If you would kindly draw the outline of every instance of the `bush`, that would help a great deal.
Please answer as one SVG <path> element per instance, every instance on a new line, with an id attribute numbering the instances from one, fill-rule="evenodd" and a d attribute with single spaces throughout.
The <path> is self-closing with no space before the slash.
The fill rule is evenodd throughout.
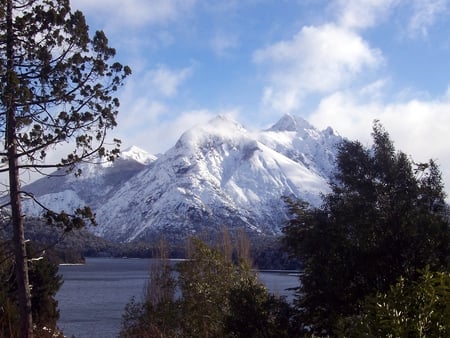
<path id="1" fill-rule="evenodd" d="M 426 269 L 417 281 L 408 283 L 403 277 L 385 293 L 379 293 L 374 296 L 368 297 L 362 305 L 362 315 L 348 319 L 342 321 L 342 326 L 346 336 L 354 337 L 358 336 L 383 337 L 450 337 L 450 272 L 432 272 Z"/>

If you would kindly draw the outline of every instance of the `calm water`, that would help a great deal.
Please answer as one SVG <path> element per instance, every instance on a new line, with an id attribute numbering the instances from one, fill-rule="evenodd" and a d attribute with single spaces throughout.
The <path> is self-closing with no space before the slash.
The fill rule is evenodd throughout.
<path id="1" fill-rule="evenodd" d="M 57 295 L 59 303 L 60 315 L 59 326 L 68 337 L 72 336 L 83 338 L 103 338 L 116 337 L 119 331 L 124 308 L 133 296 L 140 301 L 147 279 L 149 265 L 151 261 L 147 259 L 88 258 L 85 265 L 68 265 L 60 266 L 59 272 L 63 275 L 64 283 Z M 260 280 L 274 293 L 281 295 L 291 296 L 291 292 L 285 289 L 298 286 L 298 277 L 281 272 L 260 272 Z"/>

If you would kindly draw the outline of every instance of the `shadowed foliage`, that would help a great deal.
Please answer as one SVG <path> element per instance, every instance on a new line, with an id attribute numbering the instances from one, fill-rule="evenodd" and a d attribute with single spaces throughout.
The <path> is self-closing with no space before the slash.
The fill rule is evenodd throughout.
<path id="1" fill-rule="evenodd" d="M 373 147 L 367 148 L 358 142 L 344 141 L 339 150 L 337 161 L 337 172 L 331 184 L 332 191 L 323 197 L 323 205 L 318 208 L 313 208 L 303 201 L 286 201 L 292 217 L 284 229 L 285 243 L 293 255 L 299 258 L 304 267 L 300 286 L 297 291 L 296 306 L 299 313 L 298 318 L 305 331 L 321 335 L 334 334 L 339 318 L 361 314 L 361 302 L 369 295 L 386 291 L 401 277 L 407 282 L 417 280 L 420 275 L 419 270 L 429 266 L 431 271 L 447 271 L 448 265 L 450 236 L 447 209 L 440 172 L 435 162 L 431 160 L 427 163 L 415 163 L 403 153 L 395 150 L 388 134 L 377 121 L 373 128 Z"/>

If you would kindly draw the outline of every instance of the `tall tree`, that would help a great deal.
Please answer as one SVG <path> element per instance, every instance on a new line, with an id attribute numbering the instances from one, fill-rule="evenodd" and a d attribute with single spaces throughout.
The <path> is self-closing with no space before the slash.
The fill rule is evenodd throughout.
<path id="1" fill-rule="evenodd" d="M 108 41 L 103 32 L 97 31 L 91 38 L 83 14 L 78 11 L 71 11 L 69 0 L 0 0 L 0 88 L 1 92 L 0 133 L 4 149 L 0 154 L 2 166 L 0 172 L 7 172 L 9 180 L 9 203 L 13 233 L 15 263 L 22 333 L 23 337 L 32 337 L 32 318 L 28 272 L 21 202 L 25 192 L 21 191 L 20 179 L 25 170 L 67 167 L 72 170 L 76 163 L 95 156 L 111 159 L 118 154 L 118 143 L 115 139 L 115 148 L 109 151 L 104 148 L 106 131 L 116 126 L 116 118 L 119 101 L 112 95 L 131 72 L 129 68 L 109 61 L 115 56 L 115 49 L 108 47 Z M 73 215 L 47 212 L 48 219 L 61 221 L 68 227 L 83 225 L 83 217 L 93 218 L 90 209 L 77 209 Z M 63 142 L 73 146 L 72 151 L 54 163 L 47 162 L 47 152 Z"/>
<path id="2" fill-rule="evenodd" d="M 301 201 L 290 201 L 289 206 L 292 218 L 284 230 L 286 244 L 305 266 L 297 296 L 297 307 L 300 313 L 300 319 L 306 327 L 318 334 L 332 334 L 336 324 L 341 317 L 356 315 L 360 312 L 359 302 L 369 295 L 378 292 L 384 292 L 401 277 L 411 281 L 418 278 L 418 270 L 428 265 L 433 270 L 448 269 L 450 231 L 441 176 L 437 166 L 433 161 L 417 165 L 403 153 L 396 151 L 388 134 L 376 121 L 373 128 L 373 147 L 367 148 L 358 142 L 344 141 L 338 152 L 336 177 L 331 185 L 332 191 L 323 197 L 323 205 L 319 208 L 313 208 Z"/>

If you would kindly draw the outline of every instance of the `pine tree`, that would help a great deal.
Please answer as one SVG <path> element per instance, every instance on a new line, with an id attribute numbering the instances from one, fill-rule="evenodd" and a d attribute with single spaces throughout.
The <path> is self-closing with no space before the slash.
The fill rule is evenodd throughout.
<path id="1" fill-rule="evenodd" d="M 305 266 L 297 294 L 297 308 L 303 325 L 317 334 L 332 334 L 336 324 L 342 317 L 357 315 L 360 310 L 359 302 L 369 295 L 378 292 L 385 292 L 401 277 L 411 281 L 418 278 L 418 270 L 428 266 L 434 271 L 448 269 L 450 231 L 443 187 L 439 170 L 434 161 L 417 165 L 403 153 L 396 151 L 386 131 L 376 122 L 373 128 L 373 146 L 368 149 L 358 142 L 344 141 L 338 152 L 336 177 L 331 185 L 332 191 L 323 197 L 323 205 L 319 208 L 313 208 L 303 201 L 288 201 L 292 218 L 284 230 L 286 244 Z"/>
<path id="2" fill-rule="evenodd" d="M 13 237 L 22 337 L 31 337 L 33 328 L 27 261 L 28 257 L 25 244 L 23 218 L 21 202 L 26 193 L 21 190 L 20 179 L 24 171 L 66 167 L 73 169 L 76 163 L 96 155 L 112 160 L 118 153 L 117 145 L 111 152 L 105 149 L 106 131 L 116 126 L 116 118 L 119 102 L 113 95 L 131 70 L 111 61 L 116 51 L 108 46 L 108 41 L 103 32 L 97 31 L 91 38 L 83 14 L 78 11 L 72 12 L 68 0 L 0 0 L 0 86 L 1 92 L 0 133 L 4 151 L 0 153 L 2 166 L 0 172 L 8 173 L 9 183 L 9 200 Z M 68 228 L 83 226 L 83 217 L 94 219 L 89 208 L 76 210 L 73 215 L 55 213 L 48 209 L 47 216 L 50 221 L 58 221 Z M 52 163 L 46 162 L 47 152 L 53 150 L 56 144 L 72 144 L 73 150 L 59 161 Z"/>
<path id="3" fill-rule="evenodd" d="M 62 277 L 58 274 L 58 266 L 50 262 L 48 257 L 46 256 L 39 259 L 28 262 L 29 270 L 29 277 L 30 283 L 33 287 L 31 300 L 33 320 L 35 327 L 35 334 L 38 336 L 48 336 L 57 337 L 62 336 L 57 327 L 57 321 L 59 317 L 59 313 L 55 296 L 57 292 L 62 284 Z M 7 244 L 9 243 L 0 242 L 0 305 L 0 337 L 18 337 L 20 330 L 18 311 L 17 286 L 15 279 L 15 265 L 12 256 L 8 255 Z M 28 252 L 33 252 L 33 248 L 29 245 L 27 245 Z"/>

